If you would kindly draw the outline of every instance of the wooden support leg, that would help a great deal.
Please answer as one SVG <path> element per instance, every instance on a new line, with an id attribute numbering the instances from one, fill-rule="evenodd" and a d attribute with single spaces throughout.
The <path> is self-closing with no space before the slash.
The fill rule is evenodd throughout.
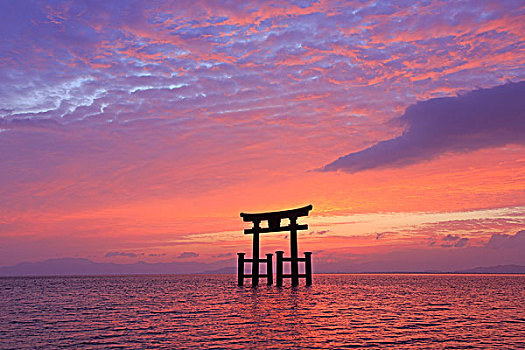
<path id="1" fill-rule="evenodd" d="M 306 281 L 306 285 L 309 286 L 312 284 L 312 264 L 311 260 L 312 252 L 305 252 L 305 269 Z"/>
<path id="2" fill-rule="evenodd" d="M 252 274 L 252 287 L 258 286 L 259 282 L 259 234 L 258 232 L 254 232 L 253 237 L 253 251 Z"/>
<path id="3" fill-rule="evenodd" d="M 290 218 L 291 225 L 290 234 L 290 241 L 291 263 L 291 272 L 292 286 L 296 286 L 299 285 L 298 257 L 297 231 L 296 225 L 296 218 Z"/>
<path id="4" fill-rule="evenodd" d="M 245 253 L 237 253 L 238 255 L 238 286 L 243 286 L 244 280 L 244 261 Z"/>
<path id="5" fill-rule="evenodd" d="M 268 253 L 267 255 L 266 253 L 267 259 L 266 258 L 267 264 L 267 285 L 272 285 L 273 283 L 273 263 L 272 258 L 273 254 L 272 253 Z"/>
<path id="6" fill-rule="evenodd" d="M 276 251 L 276 284 L 279 288 L 280 287 L 282 286 L 283 276 L 283 259 L 284 251 Z"/>

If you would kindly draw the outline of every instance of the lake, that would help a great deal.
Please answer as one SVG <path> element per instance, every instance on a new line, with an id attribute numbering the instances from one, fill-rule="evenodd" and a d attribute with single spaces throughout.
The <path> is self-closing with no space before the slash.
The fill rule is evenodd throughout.
<path id="1" fill-rule="evenodd" d="M 316 275 L 312 286 L 293 288 L 287 285 L 281 288 L 263 285 L 256 288 L 237 287 L 235 275 L 155 275 L 127 276 L 0 278 L 0 349 L 110 349 L 114 348 L 137 349 L 309 349 L 380 348 L 409 349 L 435 348 L 460 349 L 525 349 L 525 275 L 440 275 L 376 274 Z"/>

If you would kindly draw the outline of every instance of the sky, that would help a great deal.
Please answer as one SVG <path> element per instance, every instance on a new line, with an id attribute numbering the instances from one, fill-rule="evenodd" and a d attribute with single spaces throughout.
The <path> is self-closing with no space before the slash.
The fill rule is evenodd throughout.
<path id="1" fill-rule="evenodd" d="M 55 258 L 78 257 L 100 262 L 195 262 L 234 261 L 237 252 L 251 253 L 251 236 L 244 234 L 240 212 L 264 212 L 314 205 L 309 217 L 298 220 L 310 227 L 299 234 L 299 251 L 313 251 L 314 271 L 408 271 L 451 270 L 503 264 L 525 264 L 525 46 L 525 2 L 517 0 L 429 1 L 52 1 L 4 1 L 0 5 L 0 266 Z M 261 236 L 261 254 L 288 249 L 286 233 L 269 233 Z"/>

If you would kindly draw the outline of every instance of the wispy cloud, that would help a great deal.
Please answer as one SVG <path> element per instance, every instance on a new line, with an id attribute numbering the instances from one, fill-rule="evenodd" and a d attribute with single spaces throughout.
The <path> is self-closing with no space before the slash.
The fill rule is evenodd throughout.
<path id="1" fill-rule="evenodd" d="M 229 252 L 231 253 L 224 253 L 212 255 L 212 258 L 228 258 L 233 256 L 233 253 Z"/>
<path id="2" fill-rule="evenodd" d="M 158 257 L 165 256 L 168 254 L 164 253 L 152 253 L 148 254 L 148 256 L 153 257 Z"/>
<path id="3" fill-rule="evenodd" d="M 329 232 L 331 231 L 329 230 L 321 230 L 317 231 L 311 231 L 310 230 L 309 235 L 315 235 L 320 236 L 324 235 Z"/>

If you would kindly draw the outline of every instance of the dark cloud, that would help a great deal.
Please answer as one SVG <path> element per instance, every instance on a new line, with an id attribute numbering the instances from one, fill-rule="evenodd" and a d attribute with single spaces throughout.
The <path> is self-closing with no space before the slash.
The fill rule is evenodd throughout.
<path id="1" fill-rule="evenodd" d="M 406 131 L 400 136 L 393 139 L 382 141 L 366 149 L 346 155 L 325 166 L 321 170 L 328 171 L 342 170 L 352 172 L 385 167 L 400 167 L 435 158 L 446 152 L 469 152 L 484 148 L 503 146 L 512 143 L 525 144 L 525 81 L 515 83 L 509 83 L 492 88 L 476 90 L 456 97 L 435 98 L 417 103 L 407 108 L 404 114 L 393 122 L 400 122 L 407 126 Z"/>
<path id="2" fill-rule="evenodd" d="M 105 254 L 105 257 L 113 257 L 118 256 L 129 257 L 134 258 L 138 256 L 136 253 L 117 252 L 116 251 L 114 252 L 109 252 Z"/>
<path id="3" fill-rule="evenodd" d="M 465 238 L 461 238 L 461 237 L 457 235 L 447 234 L 446 236 L 442 237 L 442 241 L 447 242 L 443 244 L 441 244 L 441 247 L 446 248 L 456 247 L 458 248 L 465 247 L 468 243 L 469 239 L 464 237 Z M 436 242 L 432 242 L 428 245 L 433 246 Z"/>
<path id="4" fill-rule="evenodd" d="M 520 249 L 520 248 L 525 250 L 525 230 L 521 230 L 514 235 L 502 234 L 496 233 L 498 234 L 493 234 L 487 243 L 486 246 L 490 248 L 497 249 L 507 249 L 509 248 Z"/>
<path id="5" fill-rule="evenodd" d="M 164 256 L 167 254 L 165 253 L 151 253 L 147 255 L 151 257 L 157 257 Z"/>
<path id="6" fill-rule="evenodd" d="M 463 247 L 467 245 L 468 244 L 468 240 L 470 239 L 466 238 L 462 238 L 458 240 L 457 240 L 455 244 L 454 243 L 454 247 Z"/>
<path id="7" fill-rule="evenodd" d="M 444 241 L 450 241 L 448 242 L 453 241 L 451 242 L 456 241 L 461 238 L 460 237 L 456 235 L 449 234 L 445 236 L 441 239 Z"/>
<path id="8" fill-rule="evenodd" d="M 177 258 L 182 259 L 190 258 L 194 258 L 199 256 L 199 254 L 194 252 L 184 252 L 178 256 L 177 257 Z"/>

